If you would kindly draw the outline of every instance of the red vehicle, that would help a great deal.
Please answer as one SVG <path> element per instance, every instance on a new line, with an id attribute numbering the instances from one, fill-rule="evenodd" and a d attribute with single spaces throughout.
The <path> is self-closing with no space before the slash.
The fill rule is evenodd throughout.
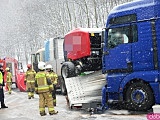
<path id="1" fill-rule="evenodd" d="M 64 43 L 64 53 L 65 61 L 67 61 L 63 63 L 62 69 L 63 77 L 71 77 L 86 71 L 91 71 L 100 70 L 101 68 L 101 58 L 102 54 L 101 49 L 101 35 L 102 29 L 98 28 L 79 28 L 69 32 L 66 36 L 65 34 Z M 63 68 L 67 66 L 71 70 L 67 71 L 68 74 L 64 74 L 66 73 Z M 73 66 L 75 67 L 70 67 Z M 75 74 L 74 72 L 75 70 Z"/>
<path id="2" fill-rule="evenodd" d="M 7 67 L 9 68 L 11 73 L 12 73 L 12 84 L 16 84 L 14 85 L 19 88 L 20 91 L 24 91 L 26 90 L 26 86 L 24 84 L 24 73 L 19 71 L 21 68 L 22 70 L 22 64 L 18 62 L 15 58 L 7 57 L 3 58 L 5 59 L 0 59 L 0 64 L 4 65 L 3 66 L 4 71 L 6 68 Z M 6 72 L 5 70 L 4 81 L 6 82 Z"/>
<path id="3" fill-rule="evenodd" d="M 65 78 L 74 77 L 84 72 L 101 70 L 102 66 L 102 58 L 101 37 L 102 29 L 100 28 L 78 28 L 76 29 L 69 32 L 69 33 L 65 35 L 64 40 L 64 57 L 65 61 L 62 65 L 61 70 L 61 74 L 63 79 Z M 62 80 L 61 87 L 62 87 L 61 89 L 63 94 L 66 94 L 65 82 L 63 81 Z"/>
<path id="4" fill-rule="evenodd" d="M 18 69 L 18 61 L 16 59 L 8 57 L 4 57 L 6 58 L 4 59 L 6 63 L 6 67 L 8 67 L 9 68 L 11 73 L 12 73 L 12 82 L 14 85 L 15 83 L 17 87 L 17 80 L 16 76 Z"/>

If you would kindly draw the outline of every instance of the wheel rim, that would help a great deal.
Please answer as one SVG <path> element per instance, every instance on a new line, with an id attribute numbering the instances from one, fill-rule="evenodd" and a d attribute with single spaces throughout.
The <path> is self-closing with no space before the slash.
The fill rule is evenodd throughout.
<path id="1" fill-rule="evenodd" d="M 75 68 L 75 73 L 76 75 L 80 75 L 80 71 L 76 66 Z"/>
<path id="2" fill-rule="evenodd" d="M 131 95 L 133 102 L 137 103 L 135 104 L 139 104 L 143 103 L 143 102 L 145 99 L 146 98 L 145 91 L 144 91 L 140 89 L 141 90 L 134 90 Z"/>
<path id="3" fill-rule="evenodd" d="M 62 74 L 63 78 L 67 78 L 68 76 L 68 71 L 67 66 L 64 66 L 62 69 Z"/>

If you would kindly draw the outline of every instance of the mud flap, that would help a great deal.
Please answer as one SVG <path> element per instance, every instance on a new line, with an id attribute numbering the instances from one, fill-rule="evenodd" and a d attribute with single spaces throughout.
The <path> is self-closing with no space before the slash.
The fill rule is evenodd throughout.
<path id="1" fill-rule="evenodd" d="M 101 103 L 102 96 L 101 93 L 102 87 L 106 84 L 105 75 L 100 71 L 96 71 L 98 72 L 95 72 L 88 74 L 84 76 L 80 76 L 76 77 L 68 78 L 65 79 L 65 83 L 66 85 L 69 104 L 69 106 L 70 108 L 75 107 L 86 107 L 86 104 L 95 102 L 96 100 L 96 104 L 99 103 Z"/>

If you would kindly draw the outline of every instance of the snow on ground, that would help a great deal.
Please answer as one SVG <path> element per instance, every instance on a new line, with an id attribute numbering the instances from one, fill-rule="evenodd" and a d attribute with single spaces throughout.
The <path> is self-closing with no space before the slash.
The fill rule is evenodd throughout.
<path id="1" fill-rule="evenodd" d="M 39 101 L 38 95 L 35 95 L 35 98 L 30 100 L 29 100 L 27 96 L 27 92 L 18 92 L 20 91 L 16 89 L 15 88 L 10 96 L 6 90 L 5 95 L 5 101 L 6 105 L 10 108 L 6 109 L 0 109 L 0 120 L 147 120 L 146 114 L 145 113 L 139 114 L 132 114 L 125 110 L 110 110 L 106 111 L 102 114 L 93 114 L 91 115 L 90 113 L 83 110 L 78 109 L 74 109 L 70 110 L 67 105 L 67 103 L 64 95 L 57 95 L 57 106 L 54 108 L 60 112 L 56 115 L 51 116 L 48 114 L 45 116 L 41 116 L 39 115 L 38 106 L 38 99 Z M 46 107 L 46 112 L 48 112 L 47 109 Z"/>

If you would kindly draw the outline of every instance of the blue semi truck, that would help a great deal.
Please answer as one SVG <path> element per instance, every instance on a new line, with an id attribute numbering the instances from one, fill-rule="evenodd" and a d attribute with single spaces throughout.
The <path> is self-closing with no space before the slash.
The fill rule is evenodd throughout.
<path id="1" fill-rule="evenodd" d="M 151 109 L 154 104 L 160 104 L 160 0 L 138 0 L 123 4 L 116 7 L 110 12 L 107 19 L 105 28 L 103 34 L 103 38 L 102 40 L 103 44 L 102 71 L 104 74 L 107 73 L 106 79 L 107 83 L 102 89 L 102 106 L 107 107 L 111 103 L 123 103 L 128 110 L 145 111 Z"/>

